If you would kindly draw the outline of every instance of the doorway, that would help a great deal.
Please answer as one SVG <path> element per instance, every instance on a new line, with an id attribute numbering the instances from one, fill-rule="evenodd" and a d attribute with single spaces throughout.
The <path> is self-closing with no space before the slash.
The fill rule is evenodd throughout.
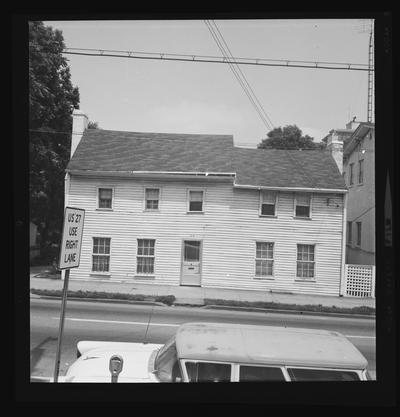
<path id="1" fill-rule="evenodd" d="M 202 242 L 198 240 L 184 240 L 183 243 L 182 252 L 181 285 L 186 286 L 201 286 L 201 262 Z"/>

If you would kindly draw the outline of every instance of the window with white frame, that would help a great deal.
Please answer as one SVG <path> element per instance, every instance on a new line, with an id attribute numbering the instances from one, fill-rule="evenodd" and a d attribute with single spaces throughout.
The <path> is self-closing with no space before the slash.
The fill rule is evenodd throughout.
<path id="1" fill-rule="evenodd" d="M 297 244 L 297 272 L 296 274 L 297 278 L 309 279 L 315 278 L 315 245 L 301 244 Z"/>
<path id="2" fill-rule="evenodd" d="M 159 198 L 160 190 L 157 188 L 146 188 L 145 191 L 145 209 L 148 210 L 158 210 L 159 208 Z"/>
<path id="3" fill-rule="evenodd" d="M 364 160 L 362 159 L 363 160 L 359 160 L 359 168 L 358 179 L 358 183 L 361 184 L 363 183 L 364 164 Z"/>
<path id="4" fill-rule="evenodd" d="M 255 269 L 255 273 L 256 277 L 273 277 L 274 249 L 274 244 L 271 242 L 256 242 L 256 248 Z"/>
<path id="5" fill-rule="evenodd" d="M 305 193 L 296 193 L 295 198 L 295 217 L 302 217 L 307 218 L 311 217 L 311 194 Z"/>
<path id="6" fill-rule="evenodd" d="M 191 212 L 202 212 L 203 210 L 204 191 L 200 190 L 189 190 L 189 194 L 188 199 L 189 197 L 188 207 L 188 211 Z"/>
<path id="7" fill-rule="evenodd" d="M 275 216 L 276 214 L 276 207 L 277 193 L 273 191 L 261 191 L 260 196 L 261 203 L 260 204 L 260 215 L 265 216 Z"/>
<path id="8" fill-rule="evenodd" d="M 154 274 L 155 247 L 155 239 L 137 239 L 137 266 L 136 270 L 137 274 Z"/>
<path id="9" fill-rule="evenodd" d="M 102 208 L 111 209 L 112 207 L 113 189 L 111 188 L 98 188 L 98 208 Z"/>
<path id="10" fill-rule="evenodd" d="M 93 239 L 92 264 L 92 272 L 109 272 L 110 266 L 110 244 L 111 238 L 95 237 Z"/>
<path id="11" fill-rule="evenodd" d="M 356 242 L 357 246 L 361 246 L 361 240 L 362 226 L 362 222 L 356 222 L 357 231 L 357 235 L 356 238 L 357 238 Z"/>

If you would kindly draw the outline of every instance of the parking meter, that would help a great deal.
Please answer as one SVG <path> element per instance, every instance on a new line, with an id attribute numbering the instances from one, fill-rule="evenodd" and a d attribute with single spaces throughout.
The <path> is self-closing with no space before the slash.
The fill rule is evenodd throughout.
<path id="1" fill-rule="evenodd" d="M 111 374 L 111 381 L 112 383 L 116 383 L 118 381 L 118 377 L 122 370 L 123 366 L 123 359 L 121 356 L 117 355 L 113 355 L 110 359 L 109 365 L 109 369 Z"/>

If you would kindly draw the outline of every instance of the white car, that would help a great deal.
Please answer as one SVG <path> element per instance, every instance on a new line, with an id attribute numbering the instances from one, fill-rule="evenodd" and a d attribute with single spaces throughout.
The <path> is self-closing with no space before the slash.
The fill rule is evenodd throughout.
<path id="1" fill-rule="evenodd" d="M 59 382 L 194 382 L 295 381 L 357 381 L 370 379 L 367 370 L 367 360 L 348 339 L 339 333 L 333 331 L 267 326 L 200 322 L 182 324 L 172 338 L 164 345 L 155 344 L 84 341 L 79 342 L 77 346 L 79 358 L 69 367 L 65 376 L 59 378 Z"/>

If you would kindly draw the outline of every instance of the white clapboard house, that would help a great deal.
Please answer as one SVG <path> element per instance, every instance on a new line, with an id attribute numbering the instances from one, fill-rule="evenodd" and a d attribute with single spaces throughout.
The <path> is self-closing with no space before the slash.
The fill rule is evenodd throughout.
<path id="1" fill-rule="evenodd" d="M 79 268 L 71 269 L 70 279 L 121 281 L 168 285 L 282 291 L 307 294 L 340 295 L 343 289 L 346 212 L 346 185 L 330 151 L 299 151 L 235 148 L 232 135 L 165 134 L 87 129 L 87 116 L 75 110 L 70 162 L 67 167 L 64 205 L 86 209 L 80 264 Z"/>

